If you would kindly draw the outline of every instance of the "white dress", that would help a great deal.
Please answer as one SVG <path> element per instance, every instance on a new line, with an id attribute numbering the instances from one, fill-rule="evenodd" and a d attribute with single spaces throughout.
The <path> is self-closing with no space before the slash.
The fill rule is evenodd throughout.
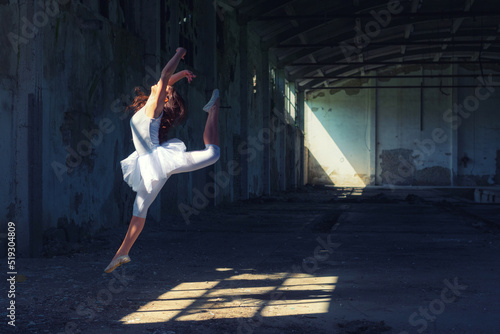
<path id="1" fill-rule="evenodd" d="M 151 118 L 145 115 L 145 106 L 134 114 L 130 121 L 135 151 L 126 158 L 120 162 L 124 179 L 134 191 L 138 191 L 140 185 L 143 183 L 148 193 L 152 192 L 152 181 L 157 180 L 168 179 L 172 171 L 187 164 L 185 152 L 186 152 L 186 146 L 182 141 L 176 138 L 166 141 L 160 145 L 158 136 L 161 120 L 163 113 L 157 118 Z"/>

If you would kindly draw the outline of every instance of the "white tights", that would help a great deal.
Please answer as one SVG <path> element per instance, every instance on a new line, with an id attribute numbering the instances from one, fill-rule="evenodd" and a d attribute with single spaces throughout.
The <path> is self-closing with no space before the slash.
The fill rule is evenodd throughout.
<path id="1" fill-rule="evenodd" d="M 206 144 L 206 148 L 203 150 L 186 152 L 187 165 L 180 167 L 172 171 L 170 175 L 186 172 L 194 171 L 206 167 L 215 163 L 220 158 L 220 149 L 217 145 L 211 144 Z M 137 193 L 133 208 L 133 215 L 142 218 L 146 218 L 147 212 L 150 206 L 168 179 L 164 179 L 162 180 L 157 180 L 152 182 L 152 191 L 148 193 L 143 183 L 142 183 Z"/>

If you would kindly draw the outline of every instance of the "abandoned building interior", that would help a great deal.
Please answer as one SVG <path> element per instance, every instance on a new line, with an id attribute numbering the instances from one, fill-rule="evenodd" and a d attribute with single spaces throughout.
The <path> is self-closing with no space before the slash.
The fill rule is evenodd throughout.
<path id="1" fill-rule="evenodd" d="M 133 99 L 135 86 L 147 92 L 160 76 L 161 70 L 180 45 L 188 51 L 177 69 L 192 71 L 196 76 L 192 83 L 180 82 L 175 86 L 186 102 L 189 118 L 170 131 L 191 150 L 204 149 L 202 131 L 207 117 L 202 108 L 216 87 L 220 92 L 220 159 L 216 164 L 199 171 L 172 176 L 149 210 L 144 240 L 161 248 L 147 233 L 166 228 L 189 232 L 193 244 L 205 245 L 212 236 L 238 228 L 244 217 L 264 222 L 266 227 L 254 227 L 262 236 L 280 232 L 298 233 L 309 224 L 316 226 L 315 234 L 330 236 L 341 220 L 361 222 L 341 243 L 357 243 L 356 234 L 376 228 L 360 216 L 369 212 L 379 217 L 394 212 L 393 218 L 369 218 L 387 225 L 387 230 L 406 230 L 413 224 L 422 228 L 414 235 L 430 235 L 452 243 L 453 237 L 433 235 L 434 228 L 454 230 L 459 221 L 464 243 L 471 241 L 474 252 L 480 252 L 482 242 L 489 242 L 489 260 L 497 265 L 483 281 L 498 277 L 498 233 L 500 190 L 500 4 L 494 0 L 173 0 L 127 1 L 72 0 L 27 1 L 0 1 L 1 33 L 0 106 L 2 191 L 0 197 L 4 221 L 16 223 L 16 256 L 34 265 L 36 257 L 52 258 L 80 252 L 111 230 L 122 232 L 130 220 L 135 194 L 124 181 L 119 162 L 134 151 L 129 122 L 132 115 L 126 108 Z M 404 306 L 403 321 L 394 315 L 376 318 L 380 309 L 364 307 L 363 322 L 330 327 L 340 313 L 345 321 L 356 319 L 330 305 L 326 307 L 329 318 L 308 318 L 309 327 L 297 327 L 295 332 L 341 333 L 387 333 L 399 333 L 498 333 L 499 321 L 479 320 L 466 323 L 455 303 L 438 302 L 447 307 L 435 322 L 420 316 L 407 323 L 414 307 L 427 306 L 454 277 L 451 271 L 435 277 L 436 285 L 419 301 Z M 288 333 L 292 325 L 283 321 L 278 329 L 255 320 L 230 327 L 207 327 L 199 333 Z M 334 284 L 316 271 L 307 277 L 293 278 L 282 273 L 276 275 L 293 287 L 310 284 Z M 475 319 L 487 319 L 500 309 L 498 301 L 484 300 L 477 293 L 476 305 L 492 305 Z M 472 277 L 464 294 L 483 288 L 491 298 L 499 293 L 492 286 L 479 288 Z M 336 291 L 347 296 L 352 285 L 342 291 L 342 278 L 360 279 L 351 272 L 339 275 Z M 1 257 L 7 257 L 7 224 L 0 230 Z M 299 244 L 303 259 L 314 254 L 315 236 L 308 245 Z M 406 248 L 405 234 L 384 236 L 378 236 Z M 471 254 L 460 248 L 470 265 L 468 272 L 478 271 Z M 101 333 L 83 319 L 77 325 L 89 332 Z M 252 313 L 241 312 L 226 319 L 252 319 Z M 240 254 L 259 254 L 257 241 Z M 141 317 L 134 312 L 124 312 L 122 322 Z M 57 331 L 68 325 L 69 317 L 58 319 Z M 449 247 L 425 246 L 443 255 Z M 213 317 L 186 318 L 190 325 Z M 295 314 L 287 306 L 282 319 L 294 318 Z M 347 259 L 320 263 L 333 268 Z M 96 311 L 96 319 L 105 323 L 104 312 Z M 111 327 L 107 330 L 128 333 L 124 327 Z M 217 284 L 207 278 L 206 292 Z M 149 323 L 171 324 L 160 317 Z M 232 234 L 228 246 L 239 247 Z M 362 332 L 362 325 L 379 329 Z M 304 234 L 293 240 L 306 243 Z M 397 301 L 386 308 L 398 309 Z M 277 266 L 281 257 L 275 254 L 274 262 Z M 197 236 L 196 230 L 211 232 Z M 326 321 L 316 328 L 314 321 Z M 462 324 L 452 330 L 453 321 Z M 423 207 L 401 208 L 411 204 Z"/>

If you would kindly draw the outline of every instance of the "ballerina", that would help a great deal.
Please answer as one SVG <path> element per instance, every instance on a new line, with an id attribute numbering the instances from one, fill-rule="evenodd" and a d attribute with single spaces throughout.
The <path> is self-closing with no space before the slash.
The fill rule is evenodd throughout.
<path id="1" fill-rule="evenodd" d="M 214 90 L 210 100 L 203 108 L 208 114 L 203 137 L 206 149 L 197 151 L 186 151 L 186 146 L 182 141 L 176 138 L 167 140 L 167 134 L 170 129 L 186 118 L 187 114 L 183 99 L 173 88 L 173 84 L 185 77 L 189 83 L 196 77 L 191 71 L 186 70 L 174 73 L 181 59 L 185 56 L 186 52 L 185 48 L 177 48 L 176 53 L 163 69 L 158 83 L 151 87 L 151 93 L 148 97 L 136 87 L 137 96 L 130 107 L 135 113 L 130 121 L 135 151 L 125 159 L 120 162 L 124 179 L 137 194 L 133 206 L 133 213 L 128 230 L 121 245 L 110 263 L 103 271 L 110 273 L 119 266 L 131 261 L 128 254 L 132 246 L 143 229 L 148 209 L 166 182 L 170 175 L 197 170 L 213 164 L 220 158 L 219 140 L 217 127 L 219 108 L 219 94 L 218 89 Z"/>

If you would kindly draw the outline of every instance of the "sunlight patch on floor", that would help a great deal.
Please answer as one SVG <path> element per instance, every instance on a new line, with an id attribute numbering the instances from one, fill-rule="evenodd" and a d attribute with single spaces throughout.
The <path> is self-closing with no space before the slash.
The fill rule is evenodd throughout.
<path id="1" fill-rule="evenodd" d="M 278 289 L 279 292 L 283 292 L 284 295 L 295 295 L 295 292 L 299 292 L 302 294 L 309 292 L 307 299 L 292 299 L 289 297 L 284 300 L 271 300 L 262 311 L 262 315 L 266 317 L 300 315 L 328 313 L 331 297 L 331 293 L 334 289 L 338 279 L 337 277 L 331 276 L 329 277 L 296 277 L 288 278 Z"/>
<path id="2" fill-rule="evenodd" d="M 155 323 L 171 321 L 200 321 L 212 319 L 245 318 L 251 318 L 257 315 L 268 317 L 298 315 L 319 314 L 328 312 L 331 295 L 337 281 L 336 276 L 317 277 L 305 274 L 276 273 L 268 275 L 264 274 L 243 274 L 235 275 L 223 280 L 181 283 L 169 291 L 161 295 L 156 299 L 142 306 L 134 312 L 123 317 L 120 321 L 125 324 L 132 324 Z"/>

